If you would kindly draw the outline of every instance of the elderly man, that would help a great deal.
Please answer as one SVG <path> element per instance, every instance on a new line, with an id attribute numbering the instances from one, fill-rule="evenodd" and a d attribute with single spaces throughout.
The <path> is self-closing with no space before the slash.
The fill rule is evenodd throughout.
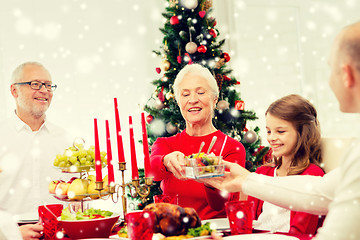
<path id="1" fill-rule="evenodd" d="M 230 172 L 224 179 L 210 180 L 207 183 L 219 188 L 232 192 L 242 190 L 244 193 L 280 206 L 297 211 L 301 211 L 316 214 L 327 214 L 323 227 L 319 229 L 318 233 L 313 240 L 341 240 L 360 239 L 360 230 L 359 226 L 360 216 L 360 142 L 356 142 L 352 147 L 347 154 L 340 167 L 324 175 L 324 177 L 306 176 L 292 176 L 288 177 L 274 178 L 249 172 L 238 165 L 232 163 L 226 162 L 226 166 L 230 168 Z M 360 113 L 360 21 L 343 29 L 336 39 L 333 46 L 329 62 L 331 68 L 330 85 L 339 102 L 341 111 L 349 113 Z"/>
<path id="2" fill-rule="evenodd" d="M 16 102 L 16 109 L 10 118 L 0 124 L 0 167 L 3 171 L 0 175 L 0 207 L 14 216 L 15 220 L 34 220 L 38 218 L 37 209 L 39 205 L 47 204 L 56 201 L 53 197 L 48 194 L 48 183 L 55 178 L 59 173 L 52 167 L 54 159 L 57 153 L 61 153 L 71 142 L 64 130 L 48 122 L 45 114 L 51 103 L 54 91 L 57 87 L 52 81 L 50 74 L 44 66 L 36 62 L 26 62 L 17 67 L 13 72 L 11 82 L 10 91 Z M 36 239 L 41 237 L 41 232 L 43 228 L 40 223 L 24 225 L 20 227 L 23 239 Z"/>

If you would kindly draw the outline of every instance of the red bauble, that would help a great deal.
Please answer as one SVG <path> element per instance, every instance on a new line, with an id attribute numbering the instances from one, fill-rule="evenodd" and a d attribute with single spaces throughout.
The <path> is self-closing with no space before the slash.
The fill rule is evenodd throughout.
<path id="1" fill-rule="evenodd" d="M 146 117 L 146 121 L 149 125 L 152 121 L 153 119 L 153 116 L 149 115 Z"/>
<path id="2" fill-rule="evenodd" d="M 161 71 L 161 70 L 158 66 L 156 69 L 156 71 L 159 75 Z"/>
<path id="3" fill-rule="evenodd" d="M 221 58 L 224 58 L 225 60 L 225 62 L 229 62 L 230 61 L 230 57 L 228 53 L 224 52 L 223 54 L 222 52 Z"/>
<path id="4" fill-rule="evenodd" d="M 200 17 L 203 18 L 204 18 L 205 14 L 206 16 L 206 11 L 200 11 L 199 14 Z"/>
<path id="5" fill-rule="evenodd" d="M 170 19 L 170 24 L 175 25 L 179 24 L 179 21 L 178 16 L 172 16 Z"/>
<path id="6" fill-rule="evenodd" d="M 214 29 L 210 29 L 209 32 L 210 35 L 214 38 L 216 38 L 217 35 L 215 30 Z"/>
<path id="7" fill-rule="evenodd" d="M 177 56 L 177 61 L 180 65 L 182 61 L 182 57 L 181 56 Z"/>
<path id="8" fill-rule="evenodd" d="M 197 49 L 197 51 L 201 53 L 205 53 L 207 50 L 206 46 L 202 45 L 200 45 Z"/>

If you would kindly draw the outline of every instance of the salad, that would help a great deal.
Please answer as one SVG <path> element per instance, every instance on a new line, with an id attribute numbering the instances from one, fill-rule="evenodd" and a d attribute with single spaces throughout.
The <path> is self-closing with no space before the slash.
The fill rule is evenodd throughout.
<path id="1" fill-rule="evenodd" d="M 70 212 L 69 208 L 64 208 L 62 211 L 61 216 L 61 220 L 86 220 L 102 218 L 111 217 L 113 214 L 113 212 L 104 210 L 91 208 L 86 210 L 83 212 L 82 213 L 80 209 L 76 214 Z"/>

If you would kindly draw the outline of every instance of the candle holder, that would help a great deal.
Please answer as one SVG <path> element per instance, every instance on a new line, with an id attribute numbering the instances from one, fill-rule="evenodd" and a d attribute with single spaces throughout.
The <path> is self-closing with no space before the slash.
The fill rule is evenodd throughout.
<path id="1" fill-rule="evenodd" d="M 132 183 L 130 185 L 129 183 L 130 195 L 134 198 L 140 196 L 143 203 L 147 202 L 146 201 L 146 198 L 149 196 L 150 192 L 151 185 L 153 185 L 153 177 L 145 177 L 144 179 L 145 183 L 142 185 L 140 185 L 140 180 L 138 179 L 132 179 Z M 135 190 L 134 194 L 133 192 L 133 187 Z M 132 188 L 131 186 L 132 184 Z"/>
<path id="2" fill-rule="evenodd" d="M 108 186 L 109 192 L 108 192 L 111 196 L 113 202 L 116 203 L 118 202 L 121 193 L 121 198 L 123 207 L 123 211 L 124 217 L 127 212 L 127 208 L 126 187 L 130 188 L 129 189 L 130 195 L 134 198 L 140 196 L 142 202 L 145 203 L 147 198 L 151 191 L 151 187 L 153 184 L 153 177 L 144 177 L 145 184 L 140 184 L 140 179 L 133 179 L 131 183 L 125 183 L 125 179 L 126 163 L 124 162 L 119 162 L 119 168 L 122 177 L 121 184 L 116 184 Z M 101 196 L 101 192 L 103 189 L 103 182 L 96 182 L 96 188 L 99 192 L 99 196 Z"/>

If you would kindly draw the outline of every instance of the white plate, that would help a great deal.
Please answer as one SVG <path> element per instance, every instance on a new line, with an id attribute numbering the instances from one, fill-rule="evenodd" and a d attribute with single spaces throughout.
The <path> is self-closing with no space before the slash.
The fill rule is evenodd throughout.
<path id="1" fill-rule="evenodd" d="M 210 219 L 201 221 L 202 225 L 208 222 L 210 222 L 210 227 L 211 229 L 220 230 L 225 230 L 230 228 L 229 224 L 229 220 L 226 218 L 220 218 L 216 219 Z"/>
<path id="2" fill-rule="evenodd" d="M 256 234 L 245 234 L 239 235 L 229 236 L 222 238 L 225 240 L 298 240 L 300 239 L 295 237 L 279 234 L 260 233 Z"/>

